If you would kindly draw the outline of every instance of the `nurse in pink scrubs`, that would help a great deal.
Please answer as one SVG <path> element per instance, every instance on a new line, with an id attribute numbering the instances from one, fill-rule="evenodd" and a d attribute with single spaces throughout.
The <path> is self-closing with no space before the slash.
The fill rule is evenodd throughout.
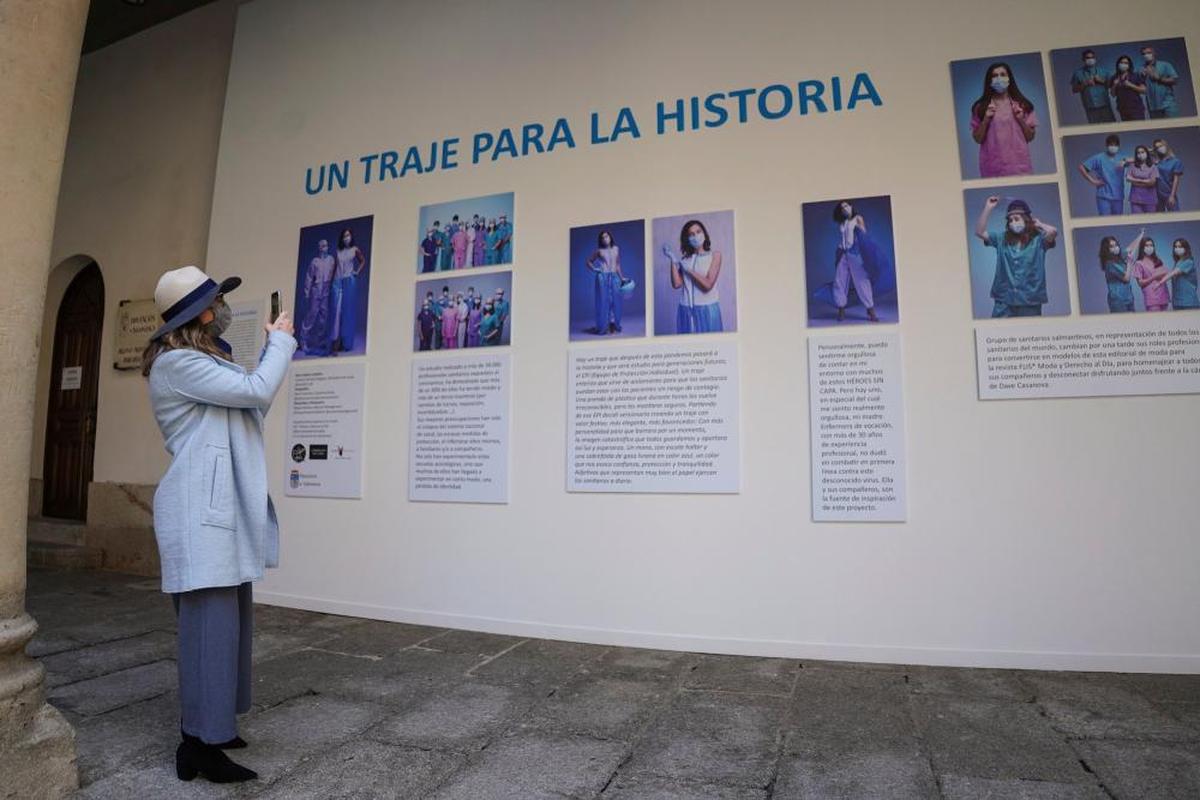
<path id="1" fill-rule="evenodd" d="M 443 309 L 441 319 L 442 345 L 443 349 L 458 349 L 459 306 L 453 300 Z"/>
<path id="2" fill-rule="evenodd" d="M 979 158 L 980 178 L 1033 174 L 1033 168 L 1029 144 L 1035 137 L 1038 121 L 1032 104 L 1021 92 L 1011 69 L 1007 63 L 999 62 L 989 66 L 985 75 L 982 96 L 972 105 L 970 121 L 973 139 L 980 145 Z"/>

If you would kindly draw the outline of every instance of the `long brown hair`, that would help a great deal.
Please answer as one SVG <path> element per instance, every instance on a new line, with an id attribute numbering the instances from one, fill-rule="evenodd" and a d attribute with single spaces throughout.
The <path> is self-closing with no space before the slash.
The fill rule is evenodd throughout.
<path id="1" fill-rule="evenodd" d="M 205 324 L 197 317 L 157 339 L 149 342 L 143 352 L 142 359 L 142 376 L 149 376 L 153 364 L 157 357 L 168 351 L 178 349 L 190 349 L 205 353 L 217 358 L 232 361 L 231 357 L 217 344 L 216 338 L 207 332 Z"/>

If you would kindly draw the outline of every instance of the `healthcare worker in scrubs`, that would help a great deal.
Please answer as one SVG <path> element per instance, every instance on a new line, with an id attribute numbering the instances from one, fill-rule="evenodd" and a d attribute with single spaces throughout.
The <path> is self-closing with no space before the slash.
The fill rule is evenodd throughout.
<path id="1" fill-rule="evenodd" d="M 1126 180 L 1130 184 L 1129 201 L 1131 214 L 1150 213 L 1157 210 L 1157 188 L 1159 177 L 1158 169 L 1152 161 L 1149 148 L 1143 145 L 1137 145 L 1134 156 L 1126 171 Z"/>
<path id="2" fill-rule="evenodd" d="M 495 310 L 494 302 L 489 301 L 483 305 L 483 313 L 480 326 L 480 333 L 483 346 L 495 346 L 500 344 L 501 338 L 499 323 L 499 317 Z"/>
<path id="3" fill-rule="evenodd" d="M 1004 231 L 989 231 L 988 226 L 989 217 L 1001 200 L 994 195 L 987 198 L 975 227 L 975 234 L 987 246 L 996 249 L 995 273 L 991 289 L 994 306 L 991 316 L 995 318 L 1041 316 L 1043 304 L 1048 301 L 1045 266 L 1046 251 L 1055 246 L 1058 233 L 1057 229 L 1035 218 L 1030 207 L 1023 199 L 1013 199 L 1006 208 Z"/>
<path id="4" fill-rule="evenodd" d="M 1098 65 L 1095 51 L 1088 49 L 1082 52 L 1083 66 L 1075 70 L 1070 81 L 1071 91 L 1080 96 L 1088 123 L 1116 122 L 1107 85 L 1112 77 L 1112 72 Z"/>
<path id="5" fill-rule="evenodd" d="M 467 336 L 467 347 L 479 347 L 482 343 L 481 339 L 482 307 L 480 298 L 476 297 L 472 299 L 470 311 L 468 313 Z"/>
<path id="6" fill-rule="evenodd" d="M 1172 64 L 1158 59 L 1155 50 L 1152 46 L 1144 46 L 1141 51 L 1144 64 L 1140 72 L 1146 87 L 1146 105 L 1151 119 L 1179 117 L 1179 113 L 1174 88 L 1180 76 Z"/>
<path id="7" fill-rule="evenodd" d="M 499 250 L 498 245 L 500 237 L 495 219 L 489 221 L 485 237 L 485 259 L 484 263 L 489 266 L 497 264 L 499 260 Z"/>
<path id="8" fill-rule="evenodd" d="M 1142 120 L 1147 119 L 1144 99 L 1147 93 L 1146 79 L 1134 69 L 1132 59 L 1127 55 L 1120 55 L 1115 64 L 1115 72 L 1110 88 L 1110 93 L 1114 96 L 1118 115 L 1121 121 Z"/>
<path id="9" fill-rule="evenodd" d="M 426 299 L 423 303 L 417 318 L 417 331 L 419 339 L 419 350 L 426 351 L 433 349 L 434 331 L 437 319 L 432 309 L 431 299 Z"/>
<path id="10" fill-rule="evenodd" d="M 1165 278 L 1171 282 L 1172 305 L 1176 309 L 1200 309 L 1200 297 L 1198 297 L 1198 283 L 1196 266 L 1190 243 L 1186 238 L 1175 239 L 1172 246 L 1173 265 Z"/>
<path id="11" fill-rule="evenodd" d="M 498 288 L 495 293 L 494 300 L 494 309 L 497 320 L 498 339 L 497 344 L 503 337 L 504 329 L 509 320 L 511 309 L 511 304 L 506 298 L 505 290 L 502 288 Z"/>
<path id="12" fill-rule="evenodd" d="M 427 230 L 427 235 L 422 241 L 419 248 L 422 258 L 422 273 L 427 273 L 435 270 L 438 251 L 438 243 L 434 236 L 433 228 L 432 227 Z"/>
<path id="13" fill-rule="evenodd" d="M 442 349 L 458 349 L 458 326 L 459 312 L 458 305 L 452 301 L 443 308 L 441 318 Z"/>
<path id="14" fill-rule="evenodd" d="M 1158 182 L 1156 188 L 1157 201 L 1156 210 L 1160 212 L 1176 211 L 1180 210 L 1178 198 L 1178 193 L 1184 170 L 1184 165 L 1164 138 L 1157 138 L 1153 142 L 1155 164 L 1158 170 Z"/>
<path id="15" fill-rule="evenodd" d="M 1123 214 L 1125 193 L 1125 172 L 1129 161 L 1120 154 L 1120 138 L 1115 134 L 1110 134 L 1105 141 L 1105 151 L 1092 156 L 1078 166 L 1079 173 L 1096 188 L 1096 199 L 1097 213 L 1102 216 Z"/>
<path id="16" fill-rule="evenodd" d="M 979 146 L 979 177 L 992 177 L 1033 174 L 1033 166 L 1029 143 L 1035 138 L 1038 120 L 1033 104 L 1022 93 L 1010 66 L 1002 61 L 990 65 L 985 73 L 982 94 L 971 107 L 970 125 L 973 139 Z"/>
<path id="17" fill-rule="evenodd" d="M 310 262 L 305 278 L 304 293 L 306 307 L 305 316 L 301 327 L 300 344 L 302 350 L 308 355 L 327 355 L 329 351 L 329 312 L 331 288 L 335 269 L 335 258 L 329 251 L 328 241 L 322 238 L 318 243 L 318 253 Z"/>
<path id="18" fill-rule="evenodd" d="M 497 229 L 497 242 L 496 246 L 498 259 L 497 263 L 502 264 L 508 264 L 512 262 L 513 250 L 512 252 L 513 227 L 509 224 L 506 214 L 500 214 Z"/>
<path id="19" fill-rule="evenodd" d="M 1112 313 L 1128 313 L 1134 311 L 1134 297 L 1131 284 L 1133 259 L 1132 255 L 1137 241 L 1130 245 L 1130 251 L 1124 254 L 1116 237 L 1106 236 L 1101 239 L 1099 250 L 1099 262 L 1106 281 L 1108 309 Z"/>
<path id="20" fill-rule="evenodd" d="M 1138 236 L 1136 253 L 1137 258 L 1133 266 L 1133 278 L 1141 288 L 1143 295 L 1143 301 L 1147 312 L 1167 311 L 1171 305 L 1171 299 L 1167 284 L 1170 272 L 1158 254 L 1155 241 L 1151 238 L 1145 237 L 1144 232 Z"/>
<path id="21" fill-rule="evenodd" d="M 680 292 L 676 316 L 678 334 L 723 332 L 719 293 L 717 287 L 722 265 L 722 252 L 714 249 L 708 231 L 702 222 L 693 219 L 686 222 L 681 228 L 678 254 L 667 244 L 663 243 L 662 252 L 667 258 L 671 286 Z"/>

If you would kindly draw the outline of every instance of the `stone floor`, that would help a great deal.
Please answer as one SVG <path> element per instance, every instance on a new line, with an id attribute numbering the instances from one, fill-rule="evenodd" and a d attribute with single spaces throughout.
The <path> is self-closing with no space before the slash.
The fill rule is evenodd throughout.
<path id="1" fill-rule="evenodd" d="M 173 611 L 154 580 L 109 573 L 33 571 L 26 604 L 42 626 L 29 650 L 47 666 L 50 699 L 76 725 L 83 798 L 447 798 L 537 800 L 541 798 L 804 798 L 1072 800 L 1200 798 L 1200 677 L 952 669 L 715 656 L 575 644 L 379 622 L 260 606 L 256 611 L 256 708 L 241 721 L 241 733 L 252 745 L 237 758 L 260 773 L 261 780 L 233 788 L 175 780 L 171 755 L 177 740 Z"/>

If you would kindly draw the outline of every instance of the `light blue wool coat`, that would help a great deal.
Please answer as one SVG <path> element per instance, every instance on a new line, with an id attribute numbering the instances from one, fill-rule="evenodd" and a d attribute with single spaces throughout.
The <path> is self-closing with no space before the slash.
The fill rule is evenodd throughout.
<path id="1" fill-rule="evenodd" d="M 262 421 L 283 381 L 297 344 L 292 335 L 272 330 L 257 370 L 248 373 L 239 365 L 190 349 L 169 350 L 155 359 L 149 377 L 151 404 L 172 460 L 154 495 L 154 527 L 161 559 L 163 592 L 174 593 L 209 587 L 234 586 L 261 578 L 265 567 L 278 566 L 278 522 L 268 492 Z"/>

